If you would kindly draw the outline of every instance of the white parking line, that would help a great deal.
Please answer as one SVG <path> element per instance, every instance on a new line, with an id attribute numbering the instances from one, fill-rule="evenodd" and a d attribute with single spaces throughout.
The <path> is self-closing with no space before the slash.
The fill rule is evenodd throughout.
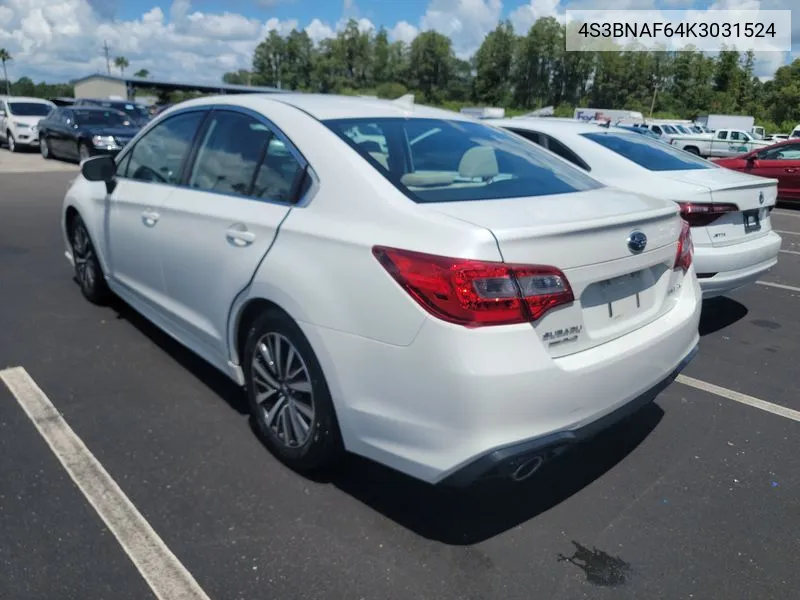
<path id="1" fill-rule="evenodd" d="M 731 400 L 781 416 L 795 421 L 800 422 L 800 411 L 798 411 L 765 401 L 751 396 L 683 375 L 679 375 L 676 380 L 680 383 Z"/>
<path id="2" fill-rule="evenodd" d="M 108 527 L 159 600 L 210 600 L 192 576 L 156 533 L 100 463 L 77 436 L 41 389 L 22 367 L 14 367 L 0 371 L 0 378 L 11 392 L 72 479 Z"/>
<path id="3" fill-rule="evenodd" d="M 780 210 L 774 209 L 771 213 L 776 214 L 782 216 L 786 216 L 800 218 L 800 212 L 787 212 Z"/>
<path id="4" fill-rule="evenodd" d="M 782 253 L 797 255 L 800 255 L 800 251 L 782 250 L 778 251 Z"/>
<path id="5" fill-rule="evenodd" d="M 777 233 L 787 235 L 800 235 L 800 232 L 795 232 L 779 230 L 773 230 Z"/>
<path id="6" fill-rule="evenodd" d="M 755 283 L 764 286 L 772 287 L 800 293 L 800 287 L 798 287 L 782 284 L 764 281 L 759 280 Z"/>

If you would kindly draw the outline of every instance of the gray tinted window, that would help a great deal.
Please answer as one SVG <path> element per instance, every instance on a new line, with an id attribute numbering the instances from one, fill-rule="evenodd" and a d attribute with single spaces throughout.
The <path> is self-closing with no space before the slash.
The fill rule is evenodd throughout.
<path id="1" fill-rule="evenodd" d="M 326 125 L 346 142 L 400 190 L 416 202 L 446 202 L 540 196 L 585 191 L 603 186 L 575 167 L 566 164 L 535 145 L 525 141 L 505 130 L 474 122 L 415 118 L 384 118 L 380 119 L 346 119 L 325 121 Z"/>
<path id="2" fill-rule="evenodd" d="M 612 132 L 583 133 L 581 135 L 651 171 L 669 171 L 692 170 L 718 168 L 711 163 L 699 157 L 669 145 L 632 133 Z"/>
<path id="3" fill-rule="evenodd" d="M 136 144 L 132 151 L 127 171 L 127 178 L 150 182 L 172 184 L 178 183 L 182 164 L 188 154 L 198 128 L 206 114 L 198 111 L 174 116 L 158 124 L 144 135 Z"/>

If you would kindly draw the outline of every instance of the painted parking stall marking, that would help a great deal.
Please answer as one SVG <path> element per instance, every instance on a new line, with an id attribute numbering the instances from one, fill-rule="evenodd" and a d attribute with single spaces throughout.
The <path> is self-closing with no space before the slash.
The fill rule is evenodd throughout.
<path id="1" fill-rule="evenodd" d="M 758 280 L 760 281 L 756 281 L 756 284 L 764 286 L 776 288 L 800 293 L 800 287 L 797 287 L 783 284 L 764 281 Z"/>
<path id="2" fill-rule="evenodd" d="M 676 381 L 682 384 L 746 405 L 789 419 L 800 422 L 800 412 L 792 409 L 768 402 L 757 398 L 681 374 L 677 377 Z"/>
<path id="3" fill-rule="evenodd" d="M 193 577 L 166 545 L 128 498 L 115 481 L 74 432 L 52 403 L 23 367 L 14 367 L 0 371 L 0 377 L 72 479 L 115 537 L 159 600 L 210 600 Z"/>

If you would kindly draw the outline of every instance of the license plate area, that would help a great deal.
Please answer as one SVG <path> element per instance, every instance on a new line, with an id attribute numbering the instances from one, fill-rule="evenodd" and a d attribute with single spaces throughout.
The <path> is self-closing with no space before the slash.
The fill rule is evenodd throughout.
<path id="1" fill-rule="evenodd" d="M 742 211 L 745 234 L 759 231 L 761 228 L 761 210 L 758 209 Z"/>
<path id="2" fill-rule="evenodd" d="M 605 304 L 609 319 L 613 321 L 623 319 L 631 316 L 642 308 L 642 296 L 646 287 L 644 283 L 645 271 L 637 271 L 603 281 L 598 284 L 600 295 Z"/>

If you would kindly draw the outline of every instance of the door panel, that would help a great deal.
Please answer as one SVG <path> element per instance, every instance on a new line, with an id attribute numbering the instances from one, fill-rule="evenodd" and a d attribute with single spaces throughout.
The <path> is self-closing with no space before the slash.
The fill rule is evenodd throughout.
<path id="1" fill-rule="evenodd" d="M 746 172 L 755 175 L 777 179 L 779 183 L 779 197 L 787 199 L 800 199 L 800 143 L 793 143 L 774 147 L 758 153 L 756 166 L 746 168 Z"/>
<path id="2" fill-rule="evenodd" d="M 287 145 L 256 117 L 230 111 L 215 111 L 210 118 L 207 130 L 188 178 L 188 186 L 178 190 L 168 198 L 162 210 L 161 233 L 165 250 L 162 261 L 171 319 L 191 335 L 223 364 L 227 362 L 227 327 L 229 312 L 234 300 L 247 285 L 275 239 L 279 226 L 291 209 L 290 200 L 303 169 Z"/>
<path id="3" fill-rule="evenodd" d="M 165 250 L 161 210 L 168 198 L 177 190 L 183 165 L 187 159 L 193 142 L 206 115 L 202 110 L 173 116 L 148 131 L 121 161 L 117 187 L 111 195 L 107 246 L 110 250 L 111 277 L 134 296 L 136 300 L 146 303 L 151 309 L 163 314 L 163 306 L 166 302 L 162 265 L 162 256 Z"/>

